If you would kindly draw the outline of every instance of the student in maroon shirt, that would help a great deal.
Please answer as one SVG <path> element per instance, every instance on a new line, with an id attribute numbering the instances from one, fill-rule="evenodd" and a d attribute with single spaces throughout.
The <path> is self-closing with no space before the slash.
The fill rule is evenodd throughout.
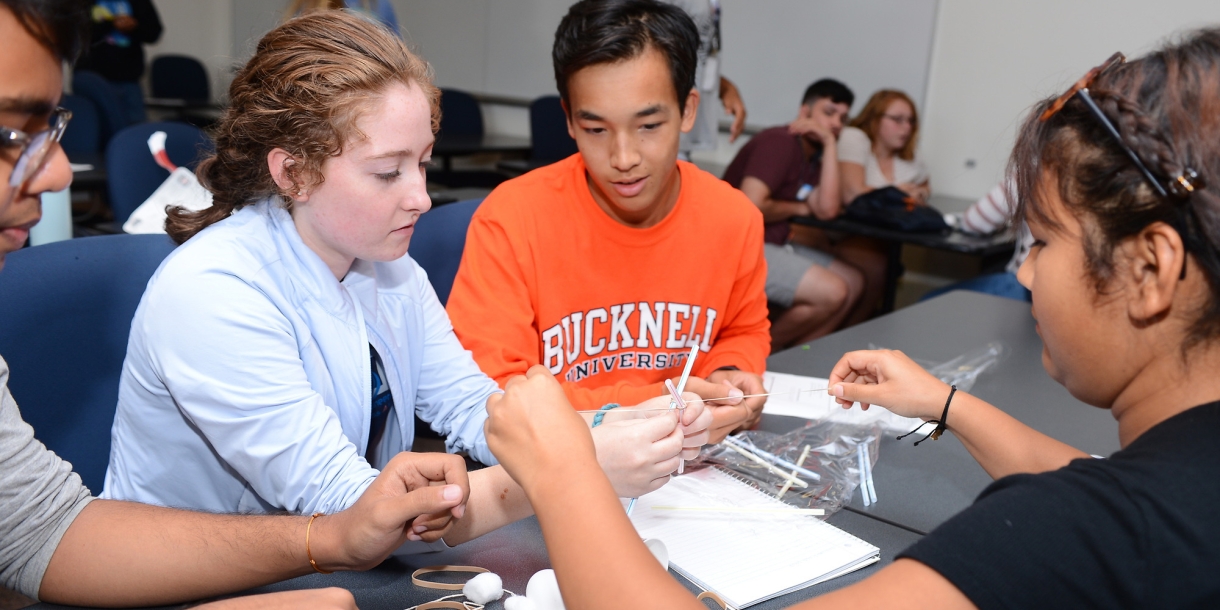
<path id="1" fill-rule="evenodd" d="M 846 86 L 832 79 L 821 79 L 807 88 L 796 121 L 759 132 L 739 152 L 724 174 L 723 179 L 743 191 L 762 211 L 766 225 L 764 252 L 768 268 L 766 291 L 769 303 L 783 309 L 773 320 L 771 330 L 773 351 L 812 340 L 839 328 L 861 301 L 865 283 L 861 271 L 830 252 L 829 243 L 818 249 L 790 238 L 789 220 L 795 216 L 815 216 L 829 219 L 839 215 L 842 209 L 836 139 L 848 116 L 854 96 Z"/>

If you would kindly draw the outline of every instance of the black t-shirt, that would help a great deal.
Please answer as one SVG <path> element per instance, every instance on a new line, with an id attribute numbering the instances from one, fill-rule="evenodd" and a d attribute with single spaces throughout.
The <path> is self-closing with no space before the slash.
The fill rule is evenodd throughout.
<path id="1" fill-rule="evenodd" d="M 899 555 L 918 560 L 939 572 L 980 608 L 1220 608 L 1220 403 L 1210 403 L 1174 416 L 1151 429 L 1108 459 L 1080 459 L 1059 470 L 1035 475 L 1014 475 L 997 480 L 981 494 L 975 503 Z"/>

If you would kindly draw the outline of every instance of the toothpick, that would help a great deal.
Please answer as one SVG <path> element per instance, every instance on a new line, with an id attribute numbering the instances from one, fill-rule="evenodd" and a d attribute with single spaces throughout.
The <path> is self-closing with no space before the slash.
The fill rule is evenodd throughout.
<path id="1" fill-rule="evenodd" d="M 815 388 L 811 389 L 804 389 L 781 392 L 746 395 L 735 398 L 747 399 L 745 398 L 763 397 L 789 395 L 796 394 L 798 398 L 801 393 L 810 392 L 822 392 L 829 391 L 829 388 Z M 711 402 L 723 400 L 727 400 L 728 398 L 707 399 L 700 398 L 696 399 L 706 402 Z"/>
<path id="2" fill-rule="evenodd" d="M 666 506 L 656 505 L 649 507 L 653 510 L 676 511 L 717 512 L 778 514 L 785 515 L 801 515 L 822 516 L 826 512 L 822 509 L 776 508 L 727 507 L 700 507 Z"/>
<path id="3" fill-rule="evenodd" d="M 781 498 L 788 491 L 795 480 L 798 473 L 798 469 L 802 466 L 810 451 L 810 445 L 805 445 L 796 464 L 798 468 L 793 470 L 789 478 L 781 489 L 776 498 Z"/>
<path id="4" fill-rule="evenodd" d="M 734 436 L 727 436 L 724 442 L 748 450 L 755 455 L 777 466 L 796 470 L 799 473 L 817 482 L 821 480 L 821 476 L 817 473 L 804 468 L 765 451 L 755 446 L 747 437 L 744 441 Z M 788 473 L 782 470 L 782 476 L 786 478 Z"/>
<path id="5" fill-rule="evenodd" d="M 726 446 L 736 451 L 745 457 L 765 467 L 771 471 L 786 479 L 789 478 L 789 473 L 776 467 L 762 458 L 739 446 L 728 442 Z M 800 479 L 793 479 L 793 484 L 797 487 L 804 489 L 808 487 L 807 483 Z"/>

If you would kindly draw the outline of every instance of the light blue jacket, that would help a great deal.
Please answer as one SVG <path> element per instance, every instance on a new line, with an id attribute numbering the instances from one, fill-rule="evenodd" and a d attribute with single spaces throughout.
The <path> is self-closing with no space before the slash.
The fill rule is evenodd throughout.
<path id="1" fill-rule="evenodd" d="M 423 270 L 409 256 L 384 264 L 358 260 L 340 284 L 322 260 L 303 243 L 287 211 L 267 201 L 245 208 L 198 234 L 171 254 L 152 277 L 133 320 L 112 434 L 112 452 L 102 497 L 218 512 L 336 512 L 353 504 L 378 473 L 373 467 L 412 445 L 415 413 L 444 437 L 449 451 L 465 450 L 482 463 L 495 464 L 484 437 L 485 401 L 498 389 L 459 342 Z M 370 342 L 382 358 L 394 404 L 378 456 L 365 460 L 371 417 Z"/>

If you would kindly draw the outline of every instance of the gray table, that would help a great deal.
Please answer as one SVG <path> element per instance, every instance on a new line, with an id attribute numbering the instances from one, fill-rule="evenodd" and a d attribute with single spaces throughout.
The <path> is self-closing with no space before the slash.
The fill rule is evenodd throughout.
<path id="1" fill-rule="evenodd" d="M 999 407 L 1030 426 L 1092 454 L 1107 455 L 1119 449 L 1116 423 L 1108 411 L 1081 404 L 1046 374 L 1041 363 L 1042 343 L 1035 330 L 1028 303 L 959 290 L 811 342 L 808 349 L 794 348 L 775 355 L 768 360 L 768 370 L 826 378 L 841 355 L 852 350 L 868 349 L 870 345 L 901 350 L 916 360 L 944 362 L 996 339 L 1012 350 L 995 370 L 980 375 L 971 393 Z M 969 505 L 992 480 L 951 433 L 916 447 L 912 444 L 921 434 L 898 442 L 891 435 L 883 439 L 874 473 L 879 502 L 866 510 L 857 494 L 850 508 L 924 534 Z M 782 432 L 804 423 L 800 419 L 766 416 L 763 429 Z"/>
<path id="2" fill-rule="evenodd" d="M 244 592 L 248 594 L 336 586 L 352 591 L 361 610 L 399 610 L 439 598 L 447 592 L 417 587 L 411 583 L 410 576 L 415 569 L 436 565 L 474 565 L 489 569 L 502 577 L 506 589 L 523 594 L 529 578 L 537 571 L 551 567 L 537 520 L 531 517 L 445 552 L 389 559 L 375 569 L 365 572 L 340 572 L 330 575 L 313 574 Z M 864 539 L 881 548 L 881 562 L 850 574 L 753 607 L 762 610 L 778 609 L 864 579 L 892 561 L 895 555 L 919 538 L 916 534 L 855 513 L 844 511 L 830 517 L 829 522 Z M 677 580 L 694 593 L 701 591 L 679 575 L 671 572 Z M 39 603 L 33 608 L 66 610 L 70 607 Z M 462 582 L 469 575 L 457 574 L 451 582 Z M 432 574 L 428 579 L 443 581 L 447 575 Z M 487 606 L 489 610 L 498 610 L 504 606 L 497 602 Z"/>
<path id="3" fill-rule="evenodd" d="M 774 371 L 825 377 L 842 353 L 874 345 L 899 349 L 920 360 L 945 361 L 993 340 L 1003 341 L 1012 351 L 999 368 L 980 377 L 972 391 L 1031 425 L 1090 452 L 1106 455 L 1118 449 L 1116 425 L 1108 413 L 1079 403 L 1044 373 L 1040 361 L 1041 346 L 1026 303 L 972 293 L 954 292 L 818 340 L 807 349 L 797 348 L 772 356 L 767 366 Z M 866 510 L 857 498 L 852 505 L 829 518 L 829 522 L 881 548 L 882 561 L 873 566 L 753 607 L 762 610 L 778 609 L 861 580 L 891 562 L 896 555 L 928 531 L 968 505 L 991 480 L 951 434 L 918 446 L 884 439 L 874 473 L 880 503 Z M 334 586 L 352 590 L 361 609 L 400 609 L 440 597 L 442 593 L 412 586 L 409 575 L 416 568 L 440 564 L 479 565 L 502 575 L 507 589 L 522 593 L 530 575 L 550 565 L 536 519 L 530 518 L 443 553 L 392 559 L 372 570 L 360 573 L 314 574 L 254 590 L 247 593 Z M 804 420 L 765 414 L 762 428 L 781 433 L 803 424 Z M 690 591 L 696 587 L 675 575 Z M 59 608 L 45 603 L 39 608 Z"/>

